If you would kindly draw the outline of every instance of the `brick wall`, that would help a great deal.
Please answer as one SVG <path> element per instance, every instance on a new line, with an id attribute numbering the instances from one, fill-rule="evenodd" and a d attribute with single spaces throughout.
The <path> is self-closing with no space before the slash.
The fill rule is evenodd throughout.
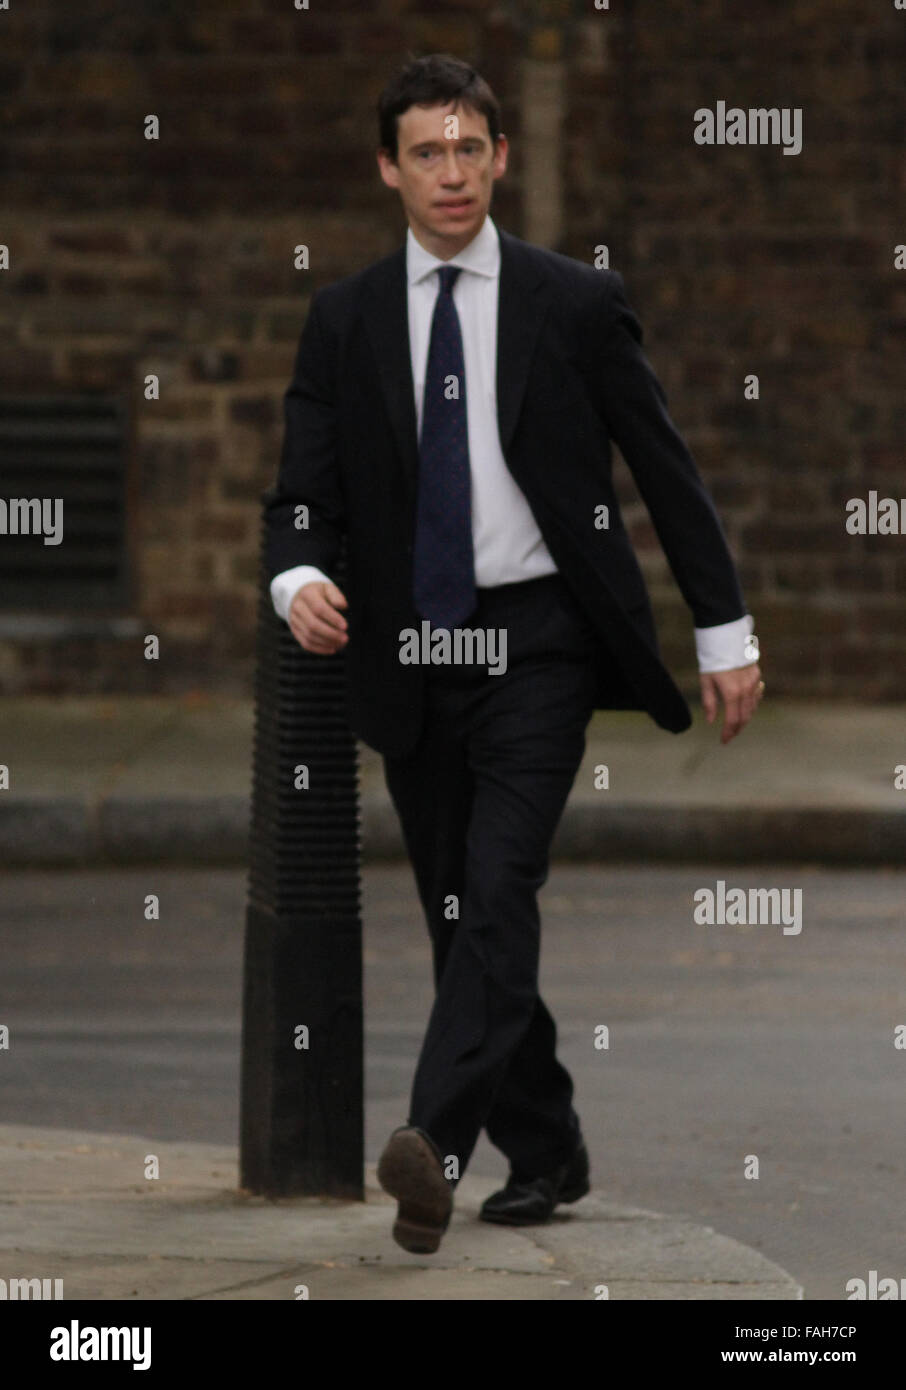
<path id="1" fill-rule="evenodd" d="M 524 235 L 524 152 L 519 150 L 523 56 L 560 63 L 563 83 L 563 251 L 587 260 L 605 243 L 645 327 L 647 346 L 676 418 L 720 506 L 757 622 L 772 692 L 896 696 L 906 665 L 897 612 L 905 538 L 847 536 L 843 502 L 872 488 L 898 496 L 906 290 L 893 267 L 893 246 L 906 239 L 901 121 L 905 15 L 849 0 L 739 5 L 622 2 L 607 14 L 584 4 L 336 0 L 300 13 L 285 0 L 222 4 L 132 3 L 115 8 L 95 1 L 75 7 L 15 6 L 3 16 L 0 241 L 10 247 L 11 267 L 0 276 L 0 391 L 113 391 L 129 401 L 132 425 L 130 476 L 134 634 L 71 633 L 0 639 L 0 682 L 6 691 L 252 689 L 260 491 L 274 476 L 282 430 L 281 403 L 311 290 L 372 261 L 400 244 L 405 228 L 398 202 L 376 175 L 374 103 L 389 70 L 406 51 L 450 50 L 477 63 L 501 98 L 514 157 L 492 207 L 498 224 Z M 700 147 L 692 142 L 692 111 L 723 98 L 730 104 L 804 108 L 804 152 L 794 158 L 776 148 Z M 689 616 L 672 588 L 644 512 L 624 479 L 624 496 L 660 612 L 666 653 L 687 684 L 693 679 Z M 143 660 L 144 633 L 162 637 L 161 661 Z M 762 399 L 743 401 L 743 375 L 758 373 Z M 311 270 L 293 269 L 296 244 L 311 247 Z M 160 376 L 161 400 L 144 400 L 144 378 Z M 143 138 L 146 115 L 160 118 L 161 140 Z"/>
<path id="2" fill-rule="evenodd" d="M 569 75 L 567 137 L 569 208 L 564 251 L 587 260 L 595 244 L 606 243 L 644 325 L 648 351 L 667 393 L 669 405 L 708 483 L 726 525 L 764 653 L 763 669 L 772 692 L 899 699 L 906 674 L 901 595 L 906 577 L 906 537 L 847 535 L 845 501 L 873 490 L 899 497 L 903 467 L 903 347 L 906 340 L 906 273 L 894 269 L 894 247 L 906 240 L 906 168 L 902 138 L 906 13 L 849 0 L 796 0 L 788 5 L 659 2 L 616 6 L 623 18 L 587 18 Z M 793 157 L 772 146 L 701 146 L 692 140 L 693 112 L 722 100 L 741 107 L 801 107 L 804 149 Z M 654 588 L 666 652 L 675 667 L 688 669 L 688 620 L 640 502 L 628 512 Z M 760 378 L 760 401 L 743 399 L 743 378 L 753 372 Z"/>

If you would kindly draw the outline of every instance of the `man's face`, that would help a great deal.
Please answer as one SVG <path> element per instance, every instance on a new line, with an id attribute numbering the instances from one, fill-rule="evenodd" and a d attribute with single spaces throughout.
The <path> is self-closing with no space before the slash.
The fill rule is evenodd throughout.
<path id="1" fill-rule="evenodd" d="M 493 148 L 485 115 L 452 103 L 427 107 L 412 106 L 398 118 L 398 158 L 395 164 L 384 149 L 377 153 L 383 182 L 399 191 L 409 224 L 421 244 L 440 258 L 448 260 L 472 240 L 481 227 L 489 209 L 494 181 L 505 173 L 508 143 L 502 134 Z"/>

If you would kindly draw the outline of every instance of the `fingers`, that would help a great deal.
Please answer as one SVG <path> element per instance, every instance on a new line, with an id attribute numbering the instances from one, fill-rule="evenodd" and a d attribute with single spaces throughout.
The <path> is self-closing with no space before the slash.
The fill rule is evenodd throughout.
<path id="1" fill-rule="evenodd" d="M 751 684 L 743 694 L 742 699 L 743 724 L 747 723 L 757 708 L 763 694 L 764 684 L 759 677 L 752 680 Z"/>
<path id="2" fill-rule="evenodd" d="M 724 695 L 725 714 L 721 737 L 721 743 L 726 744 L 734 738 L 745 724 L 746 720 L 743 716 L 743 701 L 741 695 Z"/>
<path id="3" fill-rule="evenodd" d="M 719 701 L 715 684 L 709 675 L 705 674 L 701 678 L 701 685 L 702 703 L 706 719 L 709 724 L 713 723 L 718 713 Z"/>
<path id="4" fill-rule="evenodd" d="M 313 635 L 325 638 L 345 634 L 348 625 L 346 620 L 324 593 L 320 593 L 315 589 L 308 597 L 308 606 L 307 619 Z M 342 600 L 343 596 L 335 586 L 330 586 Z M 326 590 L 328 586 L 321 586 Z"/>
<path id="5" fill-rule="evenodd" d="M 715 673 L 713 678 L 724 701 L 725 714 L 720 743 L 725 744 L 732 740 L 750 720 L 764 693 L 764 686 L 758 665 L 727 672 Z"/>
<path id="6" fill-rule="evenodd" d="M 291 631 L 304 649 L 316 654 L 332 654 L 344 647 L 348 641 L 348 626 L 346 618 L 338 611 L 339 607 L 347 607 L 347 601 L 341 590 L 330 582 L 317 581 L 303 586 L 293 598 L 289 611 L 288 620 Z"/>
<path id="7" fill-rule="evenodd" d="M 341 590 L 334 583 L 327 583 L 323 588 L 325 597 L 331 606 L 347 608 L 347 601 Z M 345 620 L 341 620 L 344 628 L 346 627 Z M 334 617 L 340 616 L 334 612 Z"/>

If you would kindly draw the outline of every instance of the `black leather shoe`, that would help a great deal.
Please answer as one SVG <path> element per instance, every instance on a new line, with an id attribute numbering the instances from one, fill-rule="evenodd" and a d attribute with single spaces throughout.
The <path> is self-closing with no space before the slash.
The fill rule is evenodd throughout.
<path id="1" fill-rule="evenodd" d="M 452 1186 L 445 1176 L 442 1156 L 428 1134 L 417 1127 L 403 1126 L 393 1132 L 378 1163 L 377 1176 L 381 1187 L 398 1201 L 397 1217 L 393 1227 L 393 1239 L 404 1249 L 413 1253 L 435 1253 L 449 1224 L 453 1203 Z"/>
<path id="2" fill-rule="evenodd" d="M 557 1203 L 573 1203 L 590 1192 L 588 1152 L 582 1141 L 570 1161 L 545 1175 L 529 1178 L 512 1172 L 505 1187 L 487 1198 L 480 1210 L 480 1219 L 500 1224 L 519 1225 L 541 1224 L 549 1221 Z"/>

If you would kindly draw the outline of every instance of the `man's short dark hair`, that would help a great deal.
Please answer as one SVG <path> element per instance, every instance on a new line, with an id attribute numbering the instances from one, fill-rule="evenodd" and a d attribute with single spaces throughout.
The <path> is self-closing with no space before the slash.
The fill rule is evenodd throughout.
<path id="1" fill-rule="evenodd" d="M 448 54 L 433 54 L 419 58 L 411 57 L 383 89 L 378 102 L 378 115 L 380 143 L 396 163 L 398 156 L 398 131 L 397 118 L 414 105 L 447 105 L 452 101 L 486 117 L 491 143 L 495 147 L 500 134 L 500 106 L 493 92 L 483 77 L 470 65 Z"/>

